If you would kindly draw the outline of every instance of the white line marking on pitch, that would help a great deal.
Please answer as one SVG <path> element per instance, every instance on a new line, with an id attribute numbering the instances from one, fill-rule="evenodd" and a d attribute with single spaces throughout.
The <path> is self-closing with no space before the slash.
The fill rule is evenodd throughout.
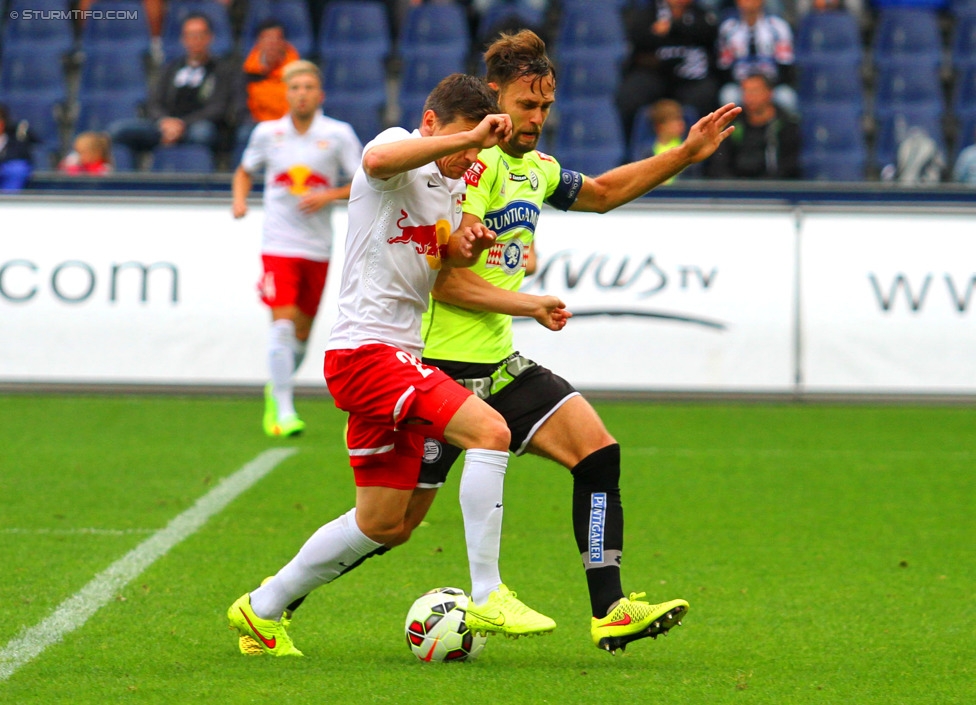
<path id="1" fill-rule="evenodd" d="M 5 680 L 44 651 L 48 646 L 60 642 L 65 635 L 81 627 L 95 612 L 114 598 L 122 588 L 175 546 L 198 530 L 209 518 L 223 510 L 229 503 L 269 473 L 280 463 L 298 451 L 293 447 L 265 451 L 232 475 L 226 478 L 188 509 L 170 521 L 168 525 L 154 534 L 94 578 L 77 593 L 61 604 L 51 615 L 35 626 L 25 630 L 0 650 L 0 682 Z"/>

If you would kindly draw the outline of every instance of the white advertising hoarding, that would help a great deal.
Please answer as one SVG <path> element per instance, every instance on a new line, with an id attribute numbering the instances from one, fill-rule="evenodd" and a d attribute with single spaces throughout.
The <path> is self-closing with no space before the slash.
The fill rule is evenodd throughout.
<path id="1" fill-rule="evenodd" d="M 803 390 L 813 392 L 936 393 L 976 393 L 976 233 L 972 214 L 872 213 L 808 213 L 803 220 L 800 260 Z"/>
<path id="2" fill-rule="evenodd" d="M 228 202 L 189 203 L 160 201 L 155 203 L 56 201 L 43 203 L 6 200 L 0 210 L 0 380 L 26 382 L 80 382 L 178 384 L 259 384 L 266 376 L 266 344 L 269 316 L 255 289 L 261 272 L 259 251 L 262 211 L 257 206 L 242 220 L 232 219 Z M 301 378 L 321 384 L 321 367 L 311 353 Z M 344 212 L 335 218 L 344 233 Z"/>
<path id="3" fill-rule="evenodd" d="M 795 221 L 792 212 L 747 213 L 641 210 L 616 211 L 606 215 L 545 212 L 541 215 L 536 241 L 540 269 L 523 290 L 559 296 L 575 316 L 563 331 L 554 334 L 531 321 L 517 323 L 514 342 L 523 354 L 551 368 L 581 388 L 621 390 L 652 390 L 787 391 L 794 385 Z"/>

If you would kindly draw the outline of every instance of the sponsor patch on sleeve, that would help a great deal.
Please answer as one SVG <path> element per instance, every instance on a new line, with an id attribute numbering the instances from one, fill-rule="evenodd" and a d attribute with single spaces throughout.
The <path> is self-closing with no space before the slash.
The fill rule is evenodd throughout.
<path id="1" fill-rule="evenodd" d="M 479 159 L 467 170 L 464 176 L 464 180 L 468 186 L 476 187 L 479 185 L 480 179 L 487 167 L 485 163 Z"/>

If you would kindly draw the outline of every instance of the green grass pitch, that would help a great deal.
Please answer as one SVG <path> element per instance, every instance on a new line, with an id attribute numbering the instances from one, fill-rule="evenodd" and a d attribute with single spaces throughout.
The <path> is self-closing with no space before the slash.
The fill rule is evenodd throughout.
<path id="1" fill-rule="evenodd" d="M 480 659 L 470 664 L 422 664 L 409 653 L 403 637 L 403 618 L 414 597 L 438 585 L 469 587 L 457 495 L 458 469 L 412 541 L 314 593 L 298 613 L 291 632 L 305 659 L 241 657 L 224 615 L 229 603 L 286 562 L 315 529 L 352 505 L 353 487 L 341 441 L 342 415 L 324 398 L 298 400 L 310 431 L 301 439 L 270 441 L 260 431 L 261 399 L 0 394 L 0 651 L 213 488 L 270 447 L 295 447 L 297 452 L 146 569 L 84 623 L 0 682 L 0 702 L 21 703 L 580 703 L 822 703 L 976 703 L 976 407 L 603 402 L 596 406 L 623 447 L 625 527 L 624 589 L 646 591 L 653 602 L 682 596 L 692 604 L 684 624 L 665 638 L 637 642 L 616 658 L 596 650 L 589 641 L 585 582 L 571 533 L 569 477 L 565 470 L 535 458 L 513 458 L 507 476 L 502 576 L 531 605 L 552 616 L 560 626 L 551 636 L 513 641 L 492 637 Z"/>

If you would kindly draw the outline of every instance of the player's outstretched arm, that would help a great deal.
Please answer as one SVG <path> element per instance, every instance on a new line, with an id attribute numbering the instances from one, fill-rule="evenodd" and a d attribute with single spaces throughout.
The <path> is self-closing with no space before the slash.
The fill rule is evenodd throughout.
<path id="1" fill-rule="evenodd" d="M 237 219 L 244 217 L 248 209 L 247 199 L 252 187 L 253 183 L 251 175 L 242 167 L 239 165 L 232 178 L 232 213 L 234 218 Z"/>
<path id="2" fill-rule="evenodd" d="M 478 150 L 494 146 L 511 135 L 511 118 L 506 114 L 487 115 L 475 128 L 458 132 L 433 134 L 434 124 L 429 122 L 428 115 L 433 116 L 432 112 L 428 110 L 421 128 L 422 139 L 412 138 L 375 145 L 363 155 L 363 169 L 371 178 L 384 179 L 418 168 L 443 157 L 468 150 Z"/>
<path id="3" fill-rule="evenodd" d="M 472 310 L 486 311 L 513 316 L 531 317 L 548 329 L 555 331 L 562 330 L 572 315 L 561 300 L 554 296 L 538 296 L 516 291 L 511 291 L 495 286 L 476 273 L 464 268 L 447 268 L 439 273 L 432 292 L 433 296 L 436 300 Z"/>
<path id="4" fill-rule="evenodd" d="M 599 176 L 585 179 L 575 202 L 569 210 L 604 213 L 640 197 L 679 173 L 691 164 L 702 161 L 713 154 L 734 129 L 732 123 L 742 109 L 730 103 L 703 117 L 692 127 L 688 136 L 680 146 L 649 158 L 617 167 Z"/>

